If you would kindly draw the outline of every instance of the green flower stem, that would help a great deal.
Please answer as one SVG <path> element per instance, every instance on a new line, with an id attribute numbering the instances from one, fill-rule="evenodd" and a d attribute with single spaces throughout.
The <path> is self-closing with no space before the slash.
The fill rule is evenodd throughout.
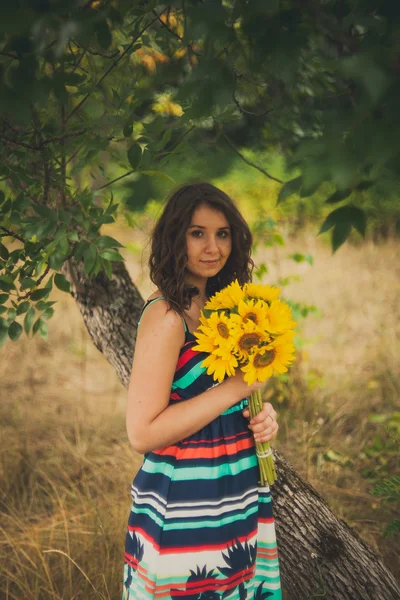
<path id="1" fill-rule="evenodd" d="M 273 484 L 277 478 L 275 466 L 272 453 L 268 456 L 259 456 L 271 451 L 269 442 L 256 442 L 255 444 L 260 473 L 260 485 L 263 486 L 267 485 L 269 486 Z M 255 417 L 263 408 L 263 404 L 260 390 L 257 391 L 250 394 L 248 401 L 251 418 Z"/>

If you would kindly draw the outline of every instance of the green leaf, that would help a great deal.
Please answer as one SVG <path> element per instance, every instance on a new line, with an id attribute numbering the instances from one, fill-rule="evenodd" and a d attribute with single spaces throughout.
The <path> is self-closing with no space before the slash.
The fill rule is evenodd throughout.
<path id="1" fill-rule="evenodd" d="M 280 190 L 277 202 L 277 204 L 285 200 L 289 197 L 295 193 L 299 191 L 302 182 L 302 178 L 301 176 L 284 183 Z"/>
<path id="2" fill-rule="evenodd" d="M 84 261 L 84 271 L 86 275 L 89 275 L 95 266 L 97 254 L 97 250 L 95 246 L 94 245 L 90 245 L 85 251 L 83 255 Z"/>
<path id="3" fill-rule="evenodd" d="M 101 257 L 109 261 L 123 261 L 124 259 L 117 250 L 111 249 L 106 249 L 102 251 L 101 250 L 100 255 Z"/>
<path id="4" fill-rule="evenodd" d="M 112 35 L 106 19 L 96 22 L 96 33 L 98 41 L 101 47 L 105 49 L 108 49 L 112 42 Z"/>
<path id="5" fill-rule="evenodd" d="M 25 301 L 18 305 L 17 311 L 17 315 L 19 315 L 25 313 L 29 310 L 30 306 L 30 302 L 29 301 Z"/>
<path id="6" fill-rule="evenodd" d="M 66 279 L 64 275 L 59 273 L 56 273 L 54 278 L 54 282 L 56 286 L 56 287 L 65 292 L 70 292 L 70 282 Z"/>
<path id="7" fill-rule="evenodd" d="M 25 316 L 23 325 L 24 327 L 25 333 L 28 334 L 32 326 L 33 321 L 34 319 L 35 311 L 33 307 L 31 307 Z"/>
<path id="8" fill-rule="evenodd" d="M 0 294 L 0 304 L 2 304 L 8 300 L 9 296 L 8 294 Z"/>
<path id="9" fill-rule="evenodd" d="M 377 182 L 373 181 L 361 181 L 356 187 L 356 189 L 360 191 L 364 191 L 372 187 Z"/>
<path id="10" fill-rule="evenodd" d="M 0 243 L 0 258 L 2 258 L 4 260 L 8 260 L 9 256 L 9 252 L 7 248 L 4 244 Z"/>
<path id="11" fill-rule="evenodd" d="M 46 322 L 41 319 L 39 319 L 40 323 L 39 329 L 39 333 L 42 338 L 46 340 L 48 337 L 48 325 Z"/>
<path id="12" fill-rule="evenodd" d="M 112 268 L 110 262 L 106 260 L 103 260 L 103 265 L 105 272 L 107 276 L 110 281 L 112 280 Z"/>
<path id="13" fill-rule="evenodd" d="M 39 330 L 41 326 L 41 322 L 40 316 L 35 322 L 32 329 L 32 335 L 35 335 Z"/>
<path id="14" fill-rule="evenodd" d="M 172 133 L 172 128 L 168 128 L 164 133 L 161 140 L 157 143 L 152 146 L 155 151 L 161 151 L 167 144 L 170 141 Z"/>
<path id="15" fill-rule="evenodd" d="M 352 227 L 350 223 L 337 223 L 334 227 L 332 234 L 332 248 L 334 252 L 345 242 L 349 235 Z"/>
<path id="16" fill-rule="evenodd" d="M 69 72 L 71 73 L 64 73 L 63 76 L 63 83 L 64 85 L 73 86 L 78 86 L 85 81 L 85 77 L 82 75 L 75 73 Z"/>
<path id="17" fill-rule="evenodd" d="M 76 232 L 75 230 L 69 233 L 68 232 L 68 237 L 70 241 L 74 241 L 77 242 L 79 241 L 79 237 L 77 231 Z"/>
<path id="18" fill-rule="evenodd" d="M 54 312 L 54 309 L 52 308 L 48 308 L 42 313 L 41 317 L 45 319 L 49 319 L 53 316 Z"/>
<path id="19" fill-rule="evenodd" d="M 77 245 L 74 250 L 74 257 L 76 261 L 80 261 L 81 260 L 83 256 L 85 251 L 89 248 L 89 244 L 87 241 L 81 240 Z"/>
<path id="20" fill-rule="evenodd" d="M 306 255 L 299 253 L 289 254 L 289 258 L 292 258 L 295 262 L 299 263 L 304 262 L 307 260 Z"/>
<path id="21" fill-rule="evenodd" d="M 47 219 L 51 221 L 56 221 L 58 220 L 58 216 L 57 212 L 56 212 L 50 208 L 40 204 L 33 204 L 33 209 L 43 218 L 47 220 Z"/>
<path id="22" fill-rule="evenodd" d="M 6 292 L 10 292 L 10 291 L 15 289 L 15 284 L 14 286 L 13 279 L 8 275 L 2 275 L 4 276 L 0 276 L 0 290 Z"/>
<path id="23" fill-rule="evenodd" d="M 351 194 L 352 190 L 338 190 L 333 194 L 330 197 L 324 201 L 327 203 L 331 204 L 340 202 L 345 199 Z"/>
<path id="24" fill-rule="evenodd" d="M 105 248 L 124 247 L 118 241 L 113 238 L 109 236 L 101 236 L 96 242 L 96 246 L 99 248 Z"/>
<path id="25" fill-rule="evenodd" d="M 39 301 L 38 303 L 37 301 L 36 308 L 38 310 L 43 311 L 57 303 L 54 301 Z"/>
<path id="26" fill-rule="evenodd" d="M 50 292 L 49 288 L 40 288 L 32 292 L 31 296 L 30 296 L 33 301 L 41 300 L 46 297 L 47 297 Z"/>
<path id="27" fill-rule="evenodd" d="M 4 318 L 0 318 L 0 347 L 9 339 L 8 330 L 8 326 L 7 322 Z"/>
<path id="28" fill-rule="evenodd" d="M 16 321 L 14 321 L 10 326 L 8 330 L 8 334 L 11 340 L 16 342 L 19 338 L 23 330 L 22 326 Z"/>
<path id="29" fill-rule="evenodd" d="M 123 133 L 124 137 L 130 137 L 133 131 L 133 123 L 132 119 L 129 119 L 125 124 L 123 128 Z"/>
<path id="30" fill-rule="evenodd" d="M 366 223 L 366 217 L 364 211 L 357 207 L 352 205 L 348 205 L 336 209 L 327 216 L 320 230 L 318 235 L 327 231 L 336 225 L 349 224 L 358 230 L 361 235 L 365 235 Z"/>
<path id="31" fill-rule="evenodd" d="M 21 287 L 23 290 L 27 289 L 31 289 L 36 285 L 36 281 L 33 278 L 27 277 L 21 281 Z"/>
<path id="32" fill-rule="evenodd" d="M 48 258 L 48 263 L 51 269 L 57 270 L 61 268 L 65 261 L 65 255 L 62 253 L 58 251 L 54 251 Z"/>
<path id="33" fill-rule="evenodd" d="M 127 153 L 128 159 L 133 169 L 137 169 L 141 161 L 142 155 L 142 150 L 140 146 L 136 143 L 135 143 L 133 144 L 132 144 Z"/>

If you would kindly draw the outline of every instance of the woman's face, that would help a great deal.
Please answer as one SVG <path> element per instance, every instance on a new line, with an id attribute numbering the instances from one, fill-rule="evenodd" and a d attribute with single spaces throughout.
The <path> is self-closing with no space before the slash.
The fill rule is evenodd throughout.
<path id="1" fill-rule="evenodd" d="M 222 212 L 207 205 L 201 205 L 194 212 L 190 223 L 186 233 L 186 241 L 188 261 L 186 267 L 188 282 L 195 284 L 200 279 L 207 279 L 216 275 L 223 267 L 228 259 L 232 249 L 232 245 L 231 228 L 225 216 Z"/>

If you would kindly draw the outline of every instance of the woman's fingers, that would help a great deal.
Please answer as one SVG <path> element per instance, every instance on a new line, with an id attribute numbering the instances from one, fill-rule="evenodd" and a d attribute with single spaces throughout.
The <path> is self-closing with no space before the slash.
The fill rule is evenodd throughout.
<path id="1" fill-rule="evenodd" d="M 255 442 L 267 442 L 271 440 L 277 433 L 279 428 L 279 424 L 275 423 L 274 427 L 268 430 L 264 430 L 263 432 L 257 433 L 254 434 L 254 438 Z"/>
<path id="2" fill-rule="evenodd" d="M 244 417 L 250 419 L 249 427 L 253 431 L 255 442 L 266 442 L 271 440 L 276 434 L 278 432 L 279 426 L 276 420 L 277 414 L 271 403 L 264 403 L 261 411 L 254 417 L 250 418 L 250 412 L 248 408 L 244 409 L 242 413 Z"/>

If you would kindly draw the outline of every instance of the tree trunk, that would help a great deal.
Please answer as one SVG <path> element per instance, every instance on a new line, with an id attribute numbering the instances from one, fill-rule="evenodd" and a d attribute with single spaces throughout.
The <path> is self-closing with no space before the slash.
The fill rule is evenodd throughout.
<path id="1" fill-rule="evenodd" d="M 292 600 L 307 600 L 320 597 L 326 600 L 400 600 L 400 585 L 384 565 L 381 557 L 364 542 L 355 531 L 332 513 L 326 502 L 310 484 L 300 477 L 289 463 L 275 451 L 274 453 L 278 478 L 271 488 L 276 524 L 282 583 Z M 111 281 L 102 273 L 90 281 L 84 274 L 81 266 L 65 265 L 64 272 L 70 281 L 72 291 L 94 343 L 116 370 L 122 383 L 128 385 L 139 316 L 143 301 L 132 281 L 123 263 L 113 263 L 113 277 Z"/>

